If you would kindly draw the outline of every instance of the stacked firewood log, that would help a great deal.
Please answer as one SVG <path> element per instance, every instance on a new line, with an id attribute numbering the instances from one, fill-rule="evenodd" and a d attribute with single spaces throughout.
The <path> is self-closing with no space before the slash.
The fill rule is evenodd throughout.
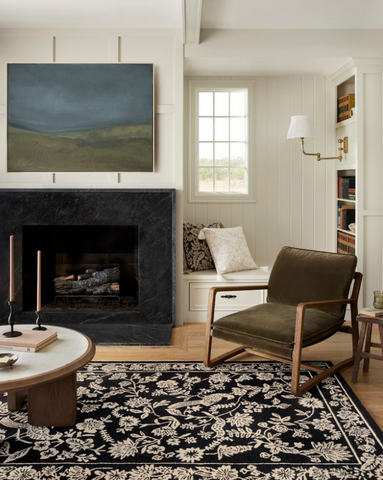
<path id="1" fill-rule="evenodd" d="M 119 267 L 114 267 L 112 268 L 108 268 L 101 271 L 97 271 L 89 269 L 83 274 L 79 274 L 77 278 L 73 275 L 65 277 L 58 277 L 54 279 L 54 287 L 57 294 L 64 295 L 115 295 L 120 293 L 119 281 L 120 277 L 120 271 Z"/>

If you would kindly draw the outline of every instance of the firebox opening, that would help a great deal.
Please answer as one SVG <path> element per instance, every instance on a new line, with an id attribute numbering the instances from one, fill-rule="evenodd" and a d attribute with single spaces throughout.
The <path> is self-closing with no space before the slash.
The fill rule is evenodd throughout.
<path id="1" fill-rule="evenodd" d="M 87 225 L 34 226 L 24 225 L 22 229 L 22 239 L 23 311 L 36 311 L 37 285 L 37 251 L 41 249 L 41 296 L 42 310 L 58 312 L 70 310 L 74 312 L 95 311 L 138 311 L 139 302 L 138 253 L 138 226 L 103 226 Z"/>

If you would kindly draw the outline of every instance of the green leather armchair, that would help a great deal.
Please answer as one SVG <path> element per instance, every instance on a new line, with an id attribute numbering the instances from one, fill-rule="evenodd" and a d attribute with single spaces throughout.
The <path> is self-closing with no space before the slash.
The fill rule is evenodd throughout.
<path id="1" fill-rule="evenodd" d="M 284 247 L 278 255 L 271 272 L 268 285 L 228 287 L 214 287 L 210 289 L 207 319 L 206 342 L 204 364 L 211 367 L 245 351 L 268 358 L 292 364 L 292 373 L 291 392 L 298 397 L 328 376 L 342 369 L 352 366 L 358 341 L 357 312 L 357 303 L 363 274 L 355 272 L 357 259 L 354 255 L 347 255 L 288 247 Z M 327 369 L 301 363 L 302 348 L 318 343 L 328 338 L 342 328 L 347 304 L 351 305 L 351 327 L 353 356 Z M 268 289 L 267 303 L 246 309 L 214 321 L 215 298 L 218 292 Z M 217 338 L 241 345 L 237 348 L 215 358 L 211 358 L 212 338 Z M 317 375 L 300 385 L 300 366 L 316 371 Z"/>

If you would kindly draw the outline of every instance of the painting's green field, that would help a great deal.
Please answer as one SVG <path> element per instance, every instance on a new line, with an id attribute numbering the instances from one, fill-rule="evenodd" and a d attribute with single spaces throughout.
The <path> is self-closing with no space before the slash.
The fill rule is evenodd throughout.
<path id="1" fill-rule="evenodd" d="M 132 172 L 136 171 L 148 172 L 153 170 L 153 138 L 151 125 L 125 125 L 88 131 L 68 132 L 60 134 L 41 133 L 8 127 L 8 172 Z"/>

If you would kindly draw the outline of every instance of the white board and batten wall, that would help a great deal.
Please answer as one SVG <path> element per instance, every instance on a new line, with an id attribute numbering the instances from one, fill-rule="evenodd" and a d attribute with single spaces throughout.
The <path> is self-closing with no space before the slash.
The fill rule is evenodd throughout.
<path id="1" fill-rule="evenodd" d="M 252 82 L 254 90 L 254 129 L 248 133 L 254 143 L 254 155 L 249 161 L 251 168 L 255 168 L 255 203 L 193 203 L 189 201 L 186 163 L 184 169 L 185 196 L 184 201 L 184 221 L 196 223 L 222 222 L 225 227 L 242 226 L 252 255 L 257 265 L 272 265 L 280 249 L 285 245 L 318 250 L 334 251 L 335 223 L 335 189 L 334 162 L 318 162 L 315 157 L 303 156 L 299 141 L 290 141 L 286 138 L 291 116 L 303 114 L 312 116 L 316 131 L 317 139 L 304 142 L 307 152 L 320 152 L 324 155 L 333 155 L 335 151 L 334 112 L 334 95 L 332 86 L 325 76 L 260 76 L 258 77 L 232 77 L 233 80 L 244 80 Z M 189 77 L 189 79 L 214 80 L 227 79 L 229 77 Z M 187 123 L 188 116 L 186 111 L 185 116 L 185 133 L 191 127 Z M 187 135 L 185 135 L 185 160 L 188 152 Z"/>
<path id="2" fill-rule="evenodd" d="M 363 272 L 361 303 L 365 306 L 373 304 L 373 290 L 383 290 L 383 144 L 383 58 L 352 59 L 330 78 L 335 81 L 342 76 L 347 77 L 351 71 L 355 76 L 356 112 L 356 176 L 357 240 L 356 240 L 359 270 Z"/>
<path id="3" fill-rule="evenodd" d="M 357 243 L 358 271 L 364 273 L 359 307 L 372 304 L 374 290 L 383 290 L 383 58 L 365 59 L 352 59 L 328 77 L 290 77 L 284 76 L 244 77 L 254 82 L 255 102 L 255 124 L 253 133 L 255 141 L 255 155 L 250 161 L 255 163 L 256 202 L 252 204 L 190 203 L 185 190 L 185 221 L 207 223 L 220 221 L 227 227 L 242 226 L 252 255 L 258 265 L 271 265 L 282 246 L 286 245 L 328 251 L 336 251 L 336 200 L 337 193 L 335 160 L 316 162 L 315 157 L 306 157 L 300 153 L 300 142 L 286 141 L 286 135 L 291 115 L 304 114 L 312 116 L 316 132 L 316 141 L 305 141 L 305 150 L 328 156 L 337 155 L 337 137 L 349 136 L 349 153 L 345 155 L 343 163 L 337 168 L 346 168 L 350 162 L 356 170 Z M 356 121 L 345 128 L 336 129 L 337 84 L 346 80 L 351 75 L 355 75 L 356 111 Z"/>
<path id="4" fill-rule="evenodd" d="M 187 102 L 184 98 L 183 57 L 182 32 L 177 30 L 154 29 L 118 30 L 0 29 L 0 188 L 176 188 L 177 195 L 177 284 L 181 285 L 183 265 L 182 256 L 182 221 L 205 223 L 220 221 L 227 227 L 243 226 L 250 250 L 258 265 L 271 265 L 283 245 L 332 251 L 336 249 L 335 186 L 334 165 L 332 161 L 317 162 L 314 157 L 307 157 L 301 154 L 299 141 L 287 141 L 286 137 L 291 115 L 303 114 L 312 115 L 317 135 L 316 141 L 306 141 L 306 150 L 333 156 L 336 152 L 334 105 L 336 101 L 335 89 L 330 79 L 323 76 L 276 76 L 236 77 L 232 78 L 254 82 L 255 121 L 252 135 L 255 143 L 254 154 L 250 161 L 255 169 L 255 203 L 192 203 L 188 201 L 187 160 L 188 145 Z M 6 173 L 6 63 L 53 63 L 153 63 L 155 67 L 155 120 L 156 132 L 155 171 L 151 173 Z M 359 109 L 357 127 L 358 189 L 364 203 L 359 208 L 363 225 L 363 301 L 369 302 L 373 290 L 383 288 L 383 200 L 382 185 L 383 181 L 382 150 L 383 72 L 382 65 L 378 61 L 358 66 L 357 83 L 357 97 L 363 107 Z M 183 322 L 182 288 L 177 288 L 177 325 Z M 206 80 L 212 77 L 189 77 Z"/>
<path id="5" fill-rule="evenodd" d="M 255 169 L 255 203 L 192 203 L 188 194 L 189 183 L 186 176 L 187 168 L 185 163 L 184 172 L 185 197 L 184 201 L 185 221 L 193 223 L 211 223 L 221 221 L 225 227 L 242 226 L 251 253 L 258 266 L 271 266 L 281 248 L 286 245 L 304 248 L 331 251 L 335 251 L 335 185 L 334 162 L 318 162 L 315 157 L 302 155 L 300 141 L 287 141 L 287 133 L 292 115 L 306 114 L 312 116 L 317 136 L 315 140 L 306 141 L 305 148 L 307 152 L 321 152 L 323 156 L 333 156 L 335 151 L 334 108 L 335 97 L 332 84 L 323 76 L 248 76 L 231 78 L 252 83 L 254 103 L 250 108 L 254 109 L 254 122 L 248 135 L 254 143 L 252 148 L 253 154 L 249 159 L 250 168 Z M 214 286 L 217 278 L 214 274 L 196 274 L 184 275 L 184 298 L 189 300 L 185 307 L 185 318 L 191 321 L 204 321 L 206 317 L 206 302 L 207 282 Z M 253 291 L 239 294 L 233 299 L 220 299 L 215 318 L 252 305 L 266 301 L 266 291 L 258 291 L 256 296 Z M 248 272 L 226 275 L 225 282 L 239 284 L 266 284 L 270 270 Z M 186 110 L 185 119 L 185 160 L 191 150 L 188 144 L 191 125 Z M 228 80 L 228 77 L 190 77 L 186 80 L 205 80 Z"/>
<path id="6" fill-rule="evenodd" d="M 183 97 L 183 47 L 181 30 L 155 29 L 146 30 L 138 29 L 83 30 L 77 29 L 2 29 L 0 33 L 0 188 L 176 188 L 176 219 L 177 229 L 176 238 L 177 250 L 176 275 L 178 284 L 182 282 L 183 263 L 182 259 L 183 179 L 182 147 Z M 155 164 L 153 173 L 126 172 L 108 173 L 65 173 L 61 172 L 39 173 L 7 173 L 6 158 L 6 139 L 7 63 L 55 63 L 153 63 L 155 83 Z M 177 323 L 182 325 L 182 289 L 177 289 L 176 300 Z"/>
<path id="7" fill-rule="evenodd" d="M 362 95 L 364 105 L 363 112 L 359 128 L 363 135 L 363 140 L 359 146 L 358 151 L 362 157 L 363 163 L 361 161 L 358 175 L 363 192 L 361 199 L 362 203 L 363 245 L 364 278 L 363 291 L 365 300 L 364 305 L 371 305 L 373 300 L 373 290 L 383 290 L 383 180 L 382 143 L 383 121 L 382 117 L 383 101 L 382 97 L 383 85 L 383 66 L 373 71 L 365 71 L 357 77 L 362 84 L 358 90 Z"/>

